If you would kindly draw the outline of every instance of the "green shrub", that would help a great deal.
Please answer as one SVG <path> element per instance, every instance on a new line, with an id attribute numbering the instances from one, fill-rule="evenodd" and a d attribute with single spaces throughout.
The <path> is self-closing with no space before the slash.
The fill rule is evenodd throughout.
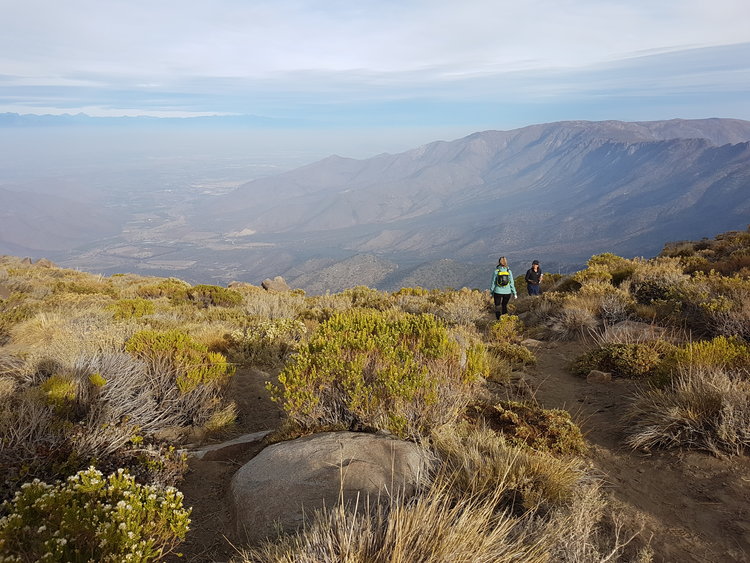
<path id="1" fill-rule="evenodd" d="M 476 421 L 480 419 L 495 432 L 500 433 L 512 444 L 528 446 L 532 449 L 567 455 L 581 455 L 587 450 L 580 428 L 572 420 L 568 411 L 557 409 L 545 409 L 526 403 L 511 401 L 503 401 L 495 405 L 476 403 L 469 406 L 466 413 L 470 420 Z"/>
<path id="2" fill-rule="evenodd" d="M 470 384 L 486 374 L 487 363 L 483 348 L 478 342 L 468 343 L 463 361 L 461 347 L 450 335 L 445 326 L 432 315 L 413 315 L 393 312 L 387 313 L 356 309 L 333 317 L 321 325 L 279 376 L 280 386 L 268 385 L 274 399 L 280 401 L 291 419 L 304 428 L 334 424 L 350 427 L 366 426 L 387 429 L 401 436 L 425 433 L 431 425 L 455 418 L 462 399 Z"/>
<path id="3" fill-rule="evenodd" d="M 174 550 L 188 531 L 190 510 L 182 508 L 182 493 L 172 488 L 161 489 L 137 484 L 131 476 L 122 470 L 103 479 L 102 473 L 92 467 L 52 486 L 37 480 L 25 484 L 13 500 L 2 505 L 6 515 L 0 521 L 0 553 L 3 561 L 82 562 L 93 561 L 119 563 L 123 561 L 149 562 L 162 558 Z"/>
<path id="4" fill-rule="evenodd" d="M 537 360 L 534 354 L 527 348 L 521 344 L 510 342 L 499 342 L 488 345 L 488 352 L 492 355 L 509 363 L 513 366 L 535 365 Z"/>
<path id="5" fill-rule="evenodd" d="M 213 285 L 197 285 L 187 290 L 187 298 L 203 307 L 215 306 L 222 307 L 233 307 L 243 303 L 243 298 L 241 294 L 232 290 Z"/>
<path id="6" fill-rule="evenodd" d="M 711 340 L 692 342 L 675 351 L 675 360 L 678 366 L 701 368 L 735 369 L 750 365 L 750 345 L 738 338 L 730 338 L 719 336 Z"/>
<path id="7" fill-rule="evenodd" d="M 56 374 L 51 376 L 42 383 L 40 387 L 48 404 L 52 405 L 57 411 L 63 413 L 69 411 L 72 407 L 77 398 L 78 386 L 76 381 L 73 377 L 66 375 L 60 375 Z"/>
<path id="8" fill-rule="evenodd" d="M 135 318 L 140 318 L 145 316 L 154 314 L 155 307 L 153 302 L 142 298 L 134 299 L 121 299 L 106 308 L 113 312 L 113 317 L 118 320 L 127 320 Z"/>
<path id="9" fill-rule="evenodd" d="M 72 281 L 59 281 L 54 284 L 54 291 L 57 293 L 71 293 L 83 295 L 94 294 L 101 294 L 116 298 L 117 292 L 109 282 L 94 280 L 74 280 Z"/>
<path id="10" fill-rule="evenodd" d="M 182 302 L 187 300 L 187 291 L 191 286 L 184 281 L 174 278 L 170 278 L 151 284 L 143 285 L 137 289 L 137 293 L 140 297 L 147 298 L 154 298 L 165 297 L 174 302 Z"/>
<path id="11" fill-rule="evenodd" d="M 374 309 L 382 311 L 386 310 L 392 307 L 392 303 L 388 294 L 384 292 L 364 286 L 358 286 L 353 288 L 347 289 L 342 292 L 342 296 L 351 300 L 351 306 L 354 307 Z"/>
<path id="12" fill-rule="evenodd" d="M 499 320 L 490 325 L 490 340 L 497 342 L 520 342 L 523 333 L 525 329 L 524 323 L 517 316 L 511 315 L 503 315 Z"/>
<path id="13" fill-rule="evenodd" d="M 584 354 L 575 360 L 572 365 L 572 370 L 576 375 L 585 376 L 592 370 L 598 370 L 612 373 L 616 376 L 631 378 L 663 377 L 670 364 L 666 360 L 674 354 L 675 347 L 667 342 L 656 340 L 647 342 L 631 343 L 612 343 L 601 346 Z"/>
<path id="14" fill-rule="evenodd" d="M 306 325 L 302 321 L 283 318 L 277 319 L 254 319 L 240 330 L 233 331 L 225 336 L 228 352 L 233 360 L 244 363 L 275 364 L 286 359 L 288 355 L 296 350 L 307 331 Z"/>
<path id="15" fill-rule="evenodd" d="M 186 393 L 201 385 L 216 383 L 222 383 L 234 373 L 235 369 L 222 354 L 208 351 L 208 347 L 196 341 L 188 335 L 178 330 L 172 330 L 164 332 L 146 330 L 135 333 L 126 343 L 126 351 L 149 362 L 162 361 L 166 360 L 179 371 L 175 381 L 182 392 Z"/>

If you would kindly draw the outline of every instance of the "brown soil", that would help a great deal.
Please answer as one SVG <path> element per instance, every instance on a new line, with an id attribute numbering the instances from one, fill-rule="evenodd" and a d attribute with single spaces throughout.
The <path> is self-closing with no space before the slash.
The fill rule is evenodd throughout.
<path id="1" fill-rule="evenodd" d="M 185 562 L 218 562 L 227 561 L 239 551 L 233 547 L 235 543 L 227 495 L 232 475 L 264 447 L 259 443 L 250 448 L 209 460 L 190 458 L 189 469 L 184 481 L 178 486 L 185 496 L 184 505 L 193 507 L 191 528 L 187 540 L 179 547 L 184 556 L 173 560 Z M 282 422 L 283 412 L 271 399 L 265 387 L 265 381 L 273 379 L 272 374 L 253 368 L 238 369 L 232 380 L 229 395 L 237 404 L 239 415 L 234 434 L 238 435 L 277 429 Z"/>
<path id="2" fill-rule="evenodd" d="M 628 520 L 643 522 L 642 538 L 649 539 L 656 563 L 687 563 L 750 562 L 750 458 L 746 456 L 719 459 L 707 453 L 686 451 L 652 452 L 633 451 L 623 445 L 623 428 L 621 420 L 636 385 L 633 381 L 615 379 L 608 383 L 588 383 L 585 379 L 574 376 L 566 369 L 567 363 L 586 349 L 584 343 L 545 343 L 535 351 L 539 362 L 528 378 L 536 399 L 543 407 L 567 409 L 582 427 L 590 447 L 588 456 Z M 227 500 L 227 491 L 231 477 L 240 466 L 259 452 L 262 444 L 229 458 L 211 461 L 191 460 L 189 473 L 180 487 L 185 495 L 185 505 L 193 506 L 192 525 L 188 540 L 180 547 L 185 556 L 179 561 L 198 562 L 228 561 L 237 551 L 231 546 L 232 536 Z M 264 386 L 270 375 L 255 369 L 238 370 L 231 392 L 241 412 L 238 434 L 278 428 L 283 414 L 270 400 Z"/>

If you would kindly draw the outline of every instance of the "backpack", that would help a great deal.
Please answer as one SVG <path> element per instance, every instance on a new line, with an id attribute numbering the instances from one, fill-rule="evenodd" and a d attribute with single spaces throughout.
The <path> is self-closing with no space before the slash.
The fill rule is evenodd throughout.
<path id="1" fill-rule="evenodd" d="M 510 283 L 510 275 L 509 271 L 505 270 L 498 270 L 496 276 L 495 285 L 502 287 L 508 286 Z"/>

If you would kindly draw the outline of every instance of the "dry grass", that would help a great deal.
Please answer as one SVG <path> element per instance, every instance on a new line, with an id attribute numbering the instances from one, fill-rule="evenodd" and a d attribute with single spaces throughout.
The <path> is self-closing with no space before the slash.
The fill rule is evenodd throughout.
<path id="1" fill-rule="evenodd" d="M 556 563 L 600 563 L 622 561 L 633 563 L 649 563 L 652 559 L 652 554 L 648 544 L 639 537 L 642 529 L 626 521 L 622 512 L 603 496 L 601 489 L 601 482 L 593 481 L 578 487 L 571 502 L 554 513 L 546 524 L 547 533 L 551 535 L 550 560 Z"/>
<path id="2" fill-rule="evenodd" d="M 485 293 L 475 290 L 470 290 L 466 288 L 462 288 L 461 290 L 451 293 L 447 300 L 436 309 L 435 314 L 450 324 L 473 326 L 478 322 L 484 319 L 488 316 L 488 298 Z"/>
<path id="3" fill-rule="evenodd" d="M 487 428 L 477 428 L 467 425 L 441 428 L 433 434 L 434 447 L 443 464 L 445 474 L 451 475 L 450 486 L 456 497 L 491 496 L 496 489 L 504 489 L 503 506 L 527 509 L 548 508 L 565 504 L 571 497 L 577 485 L 584 477 L 583 464 L 575 458 L 562 459 L 544 452 L 537 452 L 525 447 L 511 445 L 501 436 Z"/>
<path id="4" fill-rule="evenodd" d="M 715 367 L 682 366 L 668 387 L 656 389 L 652 388 L 637 392 L 626 416 L 630 427 L 627 443 L 634 448 L 691 448 L 705 450 L 715 454 L 738 454 L 750 447 L 750 380 L 747 370 L 731 371 Z"/>
<path id="5" fill-rule="evenodd" d="M 277 543 L 267 543 L 258 548 L 244 552 L 239 560 L 246 563 L 319 563 L 323 562 L 378 563 L 411 563 L 421 561 L 448 561 L 460 563 L 493 563 L 514 562 L 541 563 L 548 560 L 543 545 L 543 537 L 531 537 L 525 533 L 517 518 L 495 509 L 502 491 L 496 490 L 484 497 L 463 498 L 456 500 L 445 486 L 447 479 L 433 486 L 424 494 L 407 503 L 402 499 L 394 499 L 389 506 L 378 505 L 370 510 L 347 511 L 341 503 L 331 510 L 318 512 L 312 522 L 301 534 L 284 538 Z"/>

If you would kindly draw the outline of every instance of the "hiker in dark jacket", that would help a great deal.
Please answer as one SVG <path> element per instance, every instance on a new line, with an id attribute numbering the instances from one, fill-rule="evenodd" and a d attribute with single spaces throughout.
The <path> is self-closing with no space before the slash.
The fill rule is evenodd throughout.
<path id="1" fill-rule="evenodd" d="M 540 295 L 540 287 L 543 276 L 543 274 L 540 268 L 538 260 L 534 260 L 530 269 L 526 271 L 525 280 L 527 285 L 528 295 L 533 296 Z"/>
<path id="2" fill-rule="evenodd" d="M 490 290 L 493 298 L 495 310 L 496 319 L 499 319 L 501 315 L 507 313 L 507 305 L 512 294 L 517 299 L 517 294 L 515 286 L 512 271 L 508 268 L 507 259 L 503 256 L 499 260 L 498 264 L 494 272 Z"/>

